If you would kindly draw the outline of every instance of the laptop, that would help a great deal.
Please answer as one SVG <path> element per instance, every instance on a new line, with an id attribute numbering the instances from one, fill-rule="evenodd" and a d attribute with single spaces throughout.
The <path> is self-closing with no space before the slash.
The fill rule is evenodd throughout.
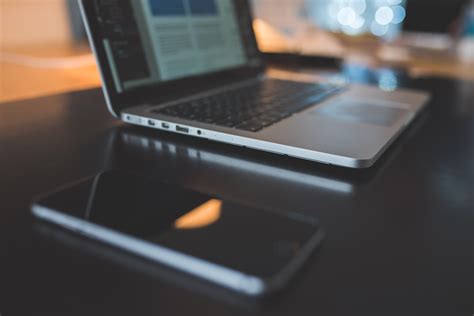
<path id="1" fill-rule="evenodd" d="M 424 92 L 408 90 L 385 91 L 369 86 L 336 84 L 322 81 L 310 82 L 277 79 L 267 75 L 263 58 L 258 49 L 253 29 L 249 2 L 241 0 L 79 0 L 90 42 L 96 55 L 103 82 L 103 89 L 109 111 L 116 117 L 128 123 L 250 148 L 322 163 L 352 168 L 366 168 L 371 166 L 421 110 L 430 97 Z"/>

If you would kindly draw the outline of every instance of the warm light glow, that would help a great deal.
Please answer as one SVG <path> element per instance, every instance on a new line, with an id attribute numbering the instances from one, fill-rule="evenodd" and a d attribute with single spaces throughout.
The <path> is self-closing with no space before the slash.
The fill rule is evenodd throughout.
<path id="1" fill-rule="evenodd" d="M 211 225 L 220 219 L 221 213 L 222 201 L 214 199 L 212 199 L 197 207 L 176 220 L 174 224 L 175 228 L 180 229 L 195 229 L 202 228 Z"/>
<path id="2" fill-rule="evenodd" d="M 289 39 L 287 38 L 273 26 L 269 23 L 261 19 L 254 19 L 253 26 L 256 37 L 258 44 L 260 50 L 266 52 L 292 51 L 294 49 L 291 44 Z"/>

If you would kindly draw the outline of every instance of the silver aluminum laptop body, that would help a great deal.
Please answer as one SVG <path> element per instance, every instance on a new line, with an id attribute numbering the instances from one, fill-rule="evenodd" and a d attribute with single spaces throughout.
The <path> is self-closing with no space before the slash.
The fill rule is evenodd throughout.
<path id="1" fill-rule="evenodd" d="M 251 85 L 269 78 L 263 70 L 256 76 L 229 84 L 197 92 L 160 103 L 146 103 L 142 102 L 116 110 L 118 102 L 111 97 L 114 89 L 113 79 L 108 78 L 115 74 L 106 74 L 103 67 L 110 67 L 98 51 L 97 40 L 90 14 L 84 8 L 84 1 L 81 1 L 87 30 L 98 60 L 104 84 L 103 88 L 109 111 L 127 123 L 226 143 L 327 164 L 353 168 L 366 168 L 371 166 L 410 123 L 422 109 L 430 97 L 423 92 L 401 89 L 393 91 L 384 91 L 376 87 L 352 84 L 339 93 L 258 132 L 251 132 L 172 117 L 151 112 L 156 109 L 199 97 L 234 89 L 240 86 Z M 110 48 L 105 47 L 105 55 L 110 54 Z M 227 0 L 215 0 L 221 3 Z"/>

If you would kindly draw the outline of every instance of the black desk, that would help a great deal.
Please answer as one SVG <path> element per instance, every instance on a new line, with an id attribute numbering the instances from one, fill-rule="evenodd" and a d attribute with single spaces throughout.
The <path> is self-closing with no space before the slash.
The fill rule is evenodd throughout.
<path id="1" fill-rule="evenodd" d="M 280 157 L 220 144 L 125 126 L 114 120 L 106 111 L 101 93 L 96 90 L 0 105 L 0 312 L 1 316 L 20 315 L 236 315 L 253 314 L 280 315 L 407 315 L 473 315 L 474 305 L 474 83 L 426 79 L 413 82 L 413 86 L 428 89 L 434 93 L 434 100 L 418 120 L 371 170 L 354 171 Z M 319 218 L 328 233 L 323 245 L 285 292 L 262 301 L 245 298 L 105 246 L 91 242 L 47 225 L 36 223 L 29 214 L 29 204 L 33 196 L 82 177 L 110 168 L 144 172 L 202 190 L 272 206 L 277 209 L 289 209 Z"/>

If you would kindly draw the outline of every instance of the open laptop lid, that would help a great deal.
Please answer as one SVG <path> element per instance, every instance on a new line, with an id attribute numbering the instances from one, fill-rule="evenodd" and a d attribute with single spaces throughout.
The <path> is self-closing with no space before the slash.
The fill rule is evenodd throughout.
<path id="1" fill-rule="evenodd" d="M 201 91 L 220 84 L 256 75 L 263 71 L 263 63 L 253 31 L 249 4 L 247 0 L 80 0 L 86 27 L 100 67 L 105 94 L 110 111 L 117 117 L 124 108 L 149 103 L 158 103 L 194 92 Z"/>

